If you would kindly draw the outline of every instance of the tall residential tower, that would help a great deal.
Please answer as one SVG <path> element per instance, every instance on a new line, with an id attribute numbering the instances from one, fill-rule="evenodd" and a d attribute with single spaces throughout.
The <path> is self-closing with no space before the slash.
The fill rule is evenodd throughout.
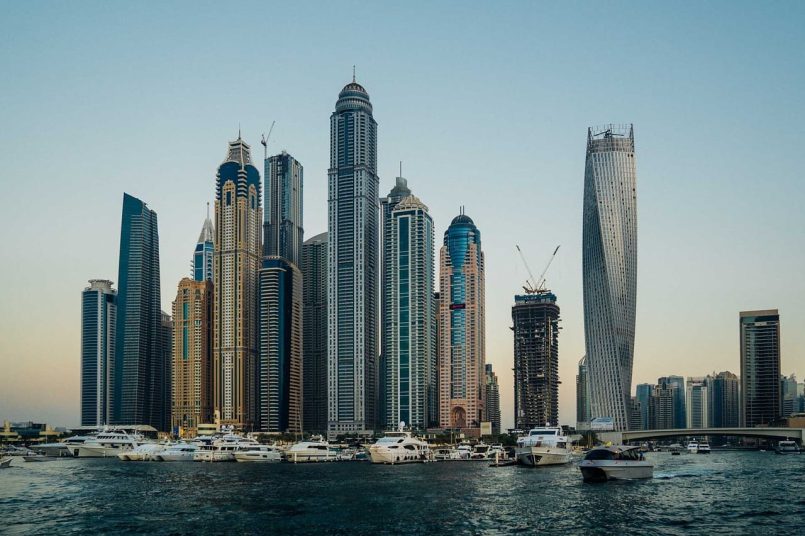
<path id="1" fill-rule="evenodd" d="M 330 167 L 328 171 L 328 232 L 329 246 L 328 309 L 328 434 L 351 433 L 369 433 L 376 428 L 378 328 L 379 179 L 377 173 L 377 130 L 368 93 L 354 79 L 341 90 L 330 120 Z"/>
<path id="2" fill-rule="evenodd" d="M 780 317 L 777 309 L 740 312 L 739 319 L 740 341 L 740 362 L 741 372 L 740 376 L 741 420 L 741 426 L 752 427 L 763 424 L 768 425 L 779 419 L 782 413 L 780 371 Z"/>
<path id="3" fill-rule="evenodd" d="M 327 428 L 327 379 L 328 365 L 327 314 L 328 236 L 326 232 L 317 235 L 305 241 L 302 247 L 303 303 L 303 392 L 304 396 L 303 415 L 303 427 L 305 431 L 324 433 Z"/>
<path id="4" fill-rule="evenodd" d="M 583 290 L 585 338 L 589 378 L 591 418 L 611 418 L 616 430 L 628 430 L 631 402 L 631 387 L 634 343 L 637 265 L 637 226 L 636 175 L 633 127 L 609 125 L 595 131 L 588 129 L 584 190 L 583 221 Z"/>
<path id="5" fill-rule="evenodd" d="M 112 287 L 112 282 L 107 280 L 94 279 L 89 281 L 90 285 L 82 291 L 81 372 L 81 426 L 101 426 L 111 423 L 111 393 L 115 356 L 115 344 L 117 293 Z"/>

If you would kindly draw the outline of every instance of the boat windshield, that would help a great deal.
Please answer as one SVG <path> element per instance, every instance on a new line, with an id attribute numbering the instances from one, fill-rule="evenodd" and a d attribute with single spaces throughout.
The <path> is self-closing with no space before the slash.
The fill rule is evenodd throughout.
<path id="1" fill-rule="evenodd" d="M 615 460 L 615 453 L 605 449 L 598 449 L 590 451 L 585 457 L 584 460 Z"/>

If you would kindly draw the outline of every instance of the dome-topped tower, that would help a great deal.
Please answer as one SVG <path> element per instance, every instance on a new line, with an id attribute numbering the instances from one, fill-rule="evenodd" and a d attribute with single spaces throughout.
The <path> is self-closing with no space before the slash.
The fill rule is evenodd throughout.
<path id="1" fill-rule="evenodd" d="M 355 76 L 353 72 L 353 79 L 351 83 L 346 84 L 339 94 L 338 100 L 336 104 L 336 113 L 351 110 L 362 110 L 372 114 L 372 107 L 368 93 L 362 85 L 356 82 Z"/>

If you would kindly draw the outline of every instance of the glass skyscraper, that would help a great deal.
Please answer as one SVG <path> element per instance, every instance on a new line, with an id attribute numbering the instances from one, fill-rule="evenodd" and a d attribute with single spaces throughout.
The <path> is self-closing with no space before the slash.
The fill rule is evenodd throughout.
<path id="1" fill-rule="evenodd" d="M 169 392 L 169 378 L 164 374 L 169 365 L 164 362 L 169 352 L 163 347 L 165 343 L 162 331 L 162 313 L 160 307 L 160 271 L 157 214 L 148 208 L 144 202 L 128 194 L 124 194 L 122 214 L 118 282 L 116 345 L 113 390 L 113 424 L 147 424 L 164 431 L 169 416 L 164 414 L 168 401 L 163 399 L 165 392 Z"/>
<path id="2" fill-rule="evenodd" d="M 493 435 L 498 435 L 501 431 L 500 391 L 497 376 L 493 369 L 492 364 L 488 363 L 485 366 L 486 388 L 485 386 L 486 398 L 486 405 L 488 420 L 490 421 Z"/>
<path id="3" fill-rule="evenodd" d="M 609 125 L 595 131 L 588 129 L 584 190 L 583 221 L 583 288 L 585 340 L 589 378 L 591 418 L 612 418 L 615 430 L 628 430 L 634 344 L 637 267 L 637 228 L 636 175 L 633 127 Z"/>
<path id="4" fill-rule="evenodd" d="M 471 218 L 464 213 L 454 218 L 444 235 L 444 244 L 440 251 L 439 346 L 439 380 L 440 426 L 445 429 L 464 429 L 471 434 L 480 434 L 480 423 L 486 420 L 485 403 L 485 264 L 480 233 Z"/>
<path id="5" fill-rule="evenodd" d="M 250 429 L 254 423 L 256 407 L 258 324 L 258 274 L 262 253 L 262 227 L 261 184 L 259 172 L 252 164 L 249 146 L 239 136 L 236 141 L 230 142 L 226 159 L 218 168 L 216 183 L 215 216 L 214 292 L 213 373 L 214 411 L 222 424 L 229 424 L 244 429 Z"/>
<path id="6" fill-rule="evenodd" d="M 384 385 L 385 426 L 392 430 L 400 421 L 415 429 L 422 430 L 438 423 L 436 396 L 436 337 L 434 321 L 434 236 L 433 223 L 426 206 L 415 196 L 408 195 L 396 203 L 384 224 L 383 257 L 384 261 L 383 280 L 384 299 L 383 326 L 384 355 L 381 381 Z M 385 208 L 389 204 L 387 198 L 381 202 Z"/>
<path id="7" fill-rule="evenodd" d="M 327 233 L 321 233 L 305 241 L 302 247 L 303 306 L 303 428 L 307 431 L 321 433 L 327 430 L 327 378 L 328 364 L 327 314 L 328 238 Z"/>
<path id="8" fill-rule="evenodd" d="M 728 371 L 724 371 L 707 377 L 709 400 L 708 406 L 710 426 L 718 428 L 733 427 L 738 427 L 740 423 L 740 414 L 739 379 L 735 374 Z"/>
<path id="9" fill-rule="evenodd" d="M 559 382 L 558 365 L 558 342 L 560 309 L 556 303 L 557 297 L 552 293 L 548 291 L 530 295 L 517 295 L 511 312 L 513 320 L 515 393 L 515 428 L 527 430 L 549 424 L 555 426 L 559 424 L 558 395 Z"/>
<path id="10" fill-rule="evenodd" d="M 750 427 L 764 424 L 768 425 L 779 419 L 782 412 L 782 406 L 780 374 L 780 319 L 778 310 L 743 311 L 739 314 L 740 345 L 741 387 L 740 394 L 742 407 L 741 416 L 741 426 Z"/>
<path id="11" fill-rule="evenodd" d="M 90 285 L 82 291 L 81 370 L 81 426 L 101 426 L 111 423 L 111 391 L 115 357 L 115 345 L 117 294 L 112 287 L 112 282 L 107 280 L 94 279 L 89 281 Z"/>
<path id="12" fill-rule="evenodd" d="M 299 267 L 303 238 L 303 166 L 284 150 L 282 153 L 265 159 L 264 166 L 264 220 L 263 255 L 281 257 Z"/>
<path id="13" fill-rule="evenodd" d="M 376 428 L 378 328 L 379 179 L 377 173 L 377 130 L 368 93 L 354 79 L 341 90 L 330 120 L 330 167 L 328 171 L 328 237 L 329 241 L 328 314 L 328 434 L 332 436 L 341 433 L 369 433 Z"/>
<path id="14" fill-rule="evenodd" d="M 707 379 L 702 377 L 689 377 L 687 381 L 686 394 L 686 428 L 692 429 L 701 428 L 706 428 L 710 426 L 709 418 L 710 414 L 708 406 L 709 402 Z"/>
<path id="15" fill-rule="evenodd" d="M 578 363 L 578 372 L 576 378 L 576 425 L 578 429 L 589 429 L 590 423 L 589 390 L 587 360 L 585 354 Z"/>
<path id="16" fill-rule="evenodd" d="M 213 281 L 214 253 L 214 228 L 209 216 L 209 203 L 208 206 L 208 213 L 199 236 L 194 252 L 193 259 L 193 272 L 192 276 L 195 281 Z"/>

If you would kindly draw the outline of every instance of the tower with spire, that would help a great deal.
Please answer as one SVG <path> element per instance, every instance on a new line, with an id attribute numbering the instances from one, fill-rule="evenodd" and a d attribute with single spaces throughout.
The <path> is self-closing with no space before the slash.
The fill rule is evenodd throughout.
<path id="1" fill-rule="evenodd" d="M 210 218 L 209 203 L 207 203 L 207 214 L 195 248 L 192 264 L 192 276 L 195 281 L 213 281 L 214 265 L 213 257 L 214 251 L 214 227 Z"/>

